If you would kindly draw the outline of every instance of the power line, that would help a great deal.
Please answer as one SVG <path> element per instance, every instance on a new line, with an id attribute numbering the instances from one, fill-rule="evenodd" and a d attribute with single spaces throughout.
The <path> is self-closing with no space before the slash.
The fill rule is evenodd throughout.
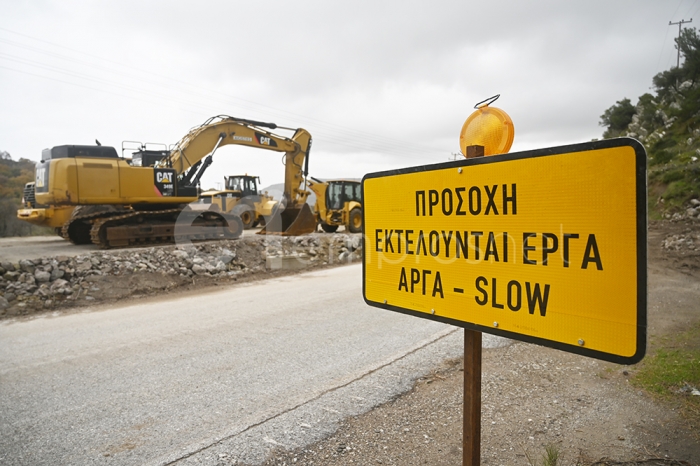
<path id="1" fill-rule="evenodd" d="M 302 118 L 335 133 L 340 133 L 329 138 L 335 140 L 336 145 L 346 145 L 355 149 L 370 150 L 389 153 L 410 153 L 419 154 L 447 152 L 444 148 L 423 147 L 413 144 L 406 144 L 404 141 L 380 136 L 277 108 L 224 93 L 213 92 L 182 80 L 154 73 L 146 70 L 67 47 L 48 41 L 0 27 L 0 30 L 101 61 L 105 63 L 114 64 L 117 68 L 110 67 L 98 64 L 93 60 L 88 61 L 58 53 L 0 38 L 1 42 L 60 60 L 76 63 L 104 72 L 109 71 L 112 75 L 117 74 L 150 85 L 155 85 L 162 89 L 164 80 L 186 86 L 186 89 L 171 86 L 173 90 L 201 98 L 214 99 L 220 104 L 222 97 L 236 101 L 236 106 L 245 109 L 288 117 Z M 29 64 L 25 60 L 24 64 L 46 69 L 51 68 L 56 72 L 76 78 L 99 83 L 109 86 L 166 99 L 170 101 L 176 100 L 183 104 L 203 108 L 201 104 L 128 86 L 104 79 L 77 72 L 73 69 L 68 70 L 34 61 Z M 63 80 L 45 77 L 62 83 L 80 85 Z M 137 71 L 138 75 L 122 71 L 125 69 Z M 6 59 L 17 62 L 23 59 L 16 57 Z M 144 79 L 144 73 L 158 79 Z M 34 73 L 26 73 L 34 76 L 43 77 Z M 99 89 L 88 87 L 93 90 L 102 91 Z M 101 91 L 113 94 L 113 92 Z"/>

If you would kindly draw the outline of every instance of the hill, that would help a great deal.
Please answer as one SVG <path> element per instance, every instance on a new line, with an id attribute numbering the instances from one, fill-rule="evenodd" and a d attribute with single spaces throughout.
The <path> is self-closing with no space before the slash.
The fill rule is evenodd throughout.
<path id="1" fill-rule="evenodd" d="M 618 101 L 601 115 L 600 125 L 606 128 L 603 134 L 604 138 L 626 136 L 638 139 L 646 147 L 648 155 L 648 202 L 650 219 L 655 219 L 686 215 L 698 217 L 700 192 L 700 38 L 695 29 L 684 29 L 676 40 L 676 46 L 683 57 L 682 65 L 660 73 L 653 77 L 654 94 L 646 93 L 639 97 L 635 105 L 627 98 Z"/>

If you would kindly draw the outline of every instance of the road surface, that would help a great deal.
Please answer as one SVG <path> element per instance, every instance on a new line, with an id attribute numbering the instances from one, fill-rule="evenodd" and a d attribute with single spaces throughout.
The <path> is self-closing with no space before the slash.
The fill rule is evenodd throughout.
<path id="1" fill-rule="evenodd" d="M 70 257 L 101 250 L 98 246 L 93 244 L 81 245 L 75 245 L 68 241 L 63 239 L 57 236 L 40 236 L 0 238 L 0 260 L 6 260 L 15 263 L 23 259 L 34 259 L 61 256 L 68 256 Z M 256 234 L 261 228 L 254 228 L 256 229 L 244 230 L 243 235 L 246 236 Z M 124 250 L 137 249 L 139 248 L 121 248 L 118 250 Z"/>
<path id="2" fill-rule="evenodd" d="M 355 265 L 235 286 L 214 292 L 83 313 L 0 324 L 0 465 L 135 464 L 161 465 L 218 464 L 221 458 L 252 464 L 259 463 L 272 448 L 302 446 L 331 433 L 342 419 L 364 412 L 410 388 L 412 382 L 446 358 L 461 356 L 463 350 L 462 329 L 365 306 L 361 296 L 361 266 Z"/>

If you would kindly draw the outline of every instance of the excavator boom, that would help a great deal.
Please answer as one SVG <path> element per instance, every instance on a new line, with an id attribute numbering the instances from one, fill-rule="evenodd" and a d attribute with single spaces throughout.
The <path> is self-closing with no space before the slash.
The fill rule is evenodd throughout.
<path id="1" fill-rule="evenodd" d="M 196 181 L 200 179 L 203 172 L 212 162 L 212 155 L 217 148 L 230 143 L 280 152 L 284 152 L 285 178 L 283 200 L 259 234 L 273 234 L 287 236 L 297 236 L 313 232 L 316 228 L 316 221 L 306 201 L 309 194 L 306 188 L 306 178 L 308 171 L 309 154 L 312 142 L 311 135 L 304 129 L 297 129 L 291 138 L 282 137 L 263 128 L 275 129 L 278 125 L 224 116 L 212 117 L 201 125 L 194 128 L 178 142 L 168 157 L 160 162 L 159 166 L 173 168 L 183 179 Z M 210 154 L 202 163 L 203 154 Z"/>

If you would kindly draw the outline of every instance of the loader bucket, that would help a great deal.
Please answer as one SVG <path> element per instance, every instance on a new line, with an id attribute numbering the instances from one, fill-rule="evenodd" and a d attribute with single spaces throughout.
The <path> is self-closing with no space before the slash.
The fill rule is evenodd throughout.
<path id="1" fill-rule="evenodd" d="M 265 235 L 298 236 L 314 232 L 316 230 L 317 222 L 308 204 L 304 203 L 300 208 L 284 208 L 280 207 L 274 210 L 271 216 L 267 221 L 265 227 L 260 230 L 258 234 Z"/>

